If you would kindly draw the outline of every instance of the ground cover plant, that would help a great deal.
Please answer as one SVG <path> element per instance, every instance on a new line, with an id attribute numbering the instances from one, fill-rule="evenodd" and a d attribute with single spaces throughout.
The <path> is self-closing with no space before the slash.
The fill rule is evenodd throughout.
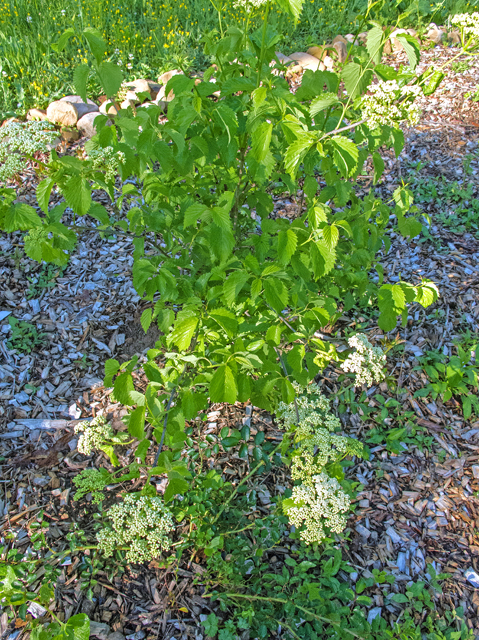
<path id="1" fill-rule="evenodd" d="M 88 50 L 81 44 L 69 47 L 60 57 L 52 46 L 66 28 L 82 29 L 88 27 L 98 29 L 105 41 L 105 50 L 110 60 L 121 66 L 127 80 L 139 77 L 158 77 L 159 73 L 173 67 L 204 69 L 209 61 L 202 54 L 202 39 L 204 34 L 219 27 L 219 16 L 209 0 L 166 1 L 159 4 L 149 0 L 133 0 L 129 2 L 88 0 L 59 2 L 2 0 L 0 21 L 0 94 L 3 113 L 25 113 L 32 106 L 41 107 L 73 90 L 72 75 L 74 67 L 88 58 Z M 279 34 L 288 34 L 287 40 L 280 36 L 279 47 L 286 44 L 290 50 L 301 51 L 326 41 L 341 33 L 354 33 L 367 7 L 367 0 L 335 0 L 327 3 L 311 0 L 305 3 L 301 19 L 297 22 L 273 8 L 271 16 Z M 372 17 L 382 25 L 395 24 L 401 15 L 400 26 L 418 28 L 433 21 L 443 25 L 450 15 L 478 10 L 478 2 L 467 0 L 447 0 L 432 3 L 421 0 L 394 3 L 381 0 L 370 9 Z M 244 16 L 233 0 L 215 0 L 214 7 L 219 9 L 221 30 L 230 25 L 244 26 Z M 255 11 L 250 20 L 258 25 L 262 13 Z M 91 88 L 95 94 L 101 92 L 101 86 L 94 82 Z"/>
<path id="2" fill-rule="evenodd" d="M 386 576 L 376 571 L 370 584 L 359 584 L 355 594 L 336 574 L 349 569 L 335 545 L 345 525 L 357 484 L 345 478 L 346 458 L 368 456 L 363 442 L 339 435 L 340 422 L 316 381 L 332 360 L 346 372 L 342 392 L 381 380 L 386 356 L 362 334 L 350 335 L 340 349 L 316 331 L 334 323 L 348 306 L 377 311 L 379 326 L 386 332 L 407 321 L 410 302 L 426 307 L 437 299 L 436 287 L 430 282 L 382 284 L 380 254 L 388 250 L 391 216 L 404 238 L 415 237 L 423 227 L 411 210 L 413 200 L 407 188 L 396 189 L 392 202 L 383 202 L 372 193 L 357 196 L 354 181 L 370 157 L 378 180 L 385 169 L 378 149 L 385 145 L 400 153 L 404 139 L 398 123 L 416 118 L 415 96 L 433 91 L 443 77 L 438 71 L 415 74 L 419 48 L 414 37 L 400 37 L 411 64 L 397 71 L 379 63 L 387 36 L 379 25 L 372 24 L 365 47 L 352 49 L 353 59 L 337 72 L 306 72 L 296 95 L 290 92 L 278 61 L 272 69 L 278 39 L 269 25 L 267 1 L 261 28 L 248 33 L 230 26 L 222 38 L 206 41 L 205 53 L 213 62 L 199 84 L 185 75 L 172 77 L 166 88 L 175 92 L 164 123 L 156 106 L 123 111 L 112 126 L 104 120 L 82 159 L 53 153 L 49 162 L 36 164 L 44 177 L 36 192 L 41 211 L 16 201 L 14 189 L 3 189 L 0 224 L 7 232 L 24 230 L 26 254 L 38 260 L 63 266 L 83 230 L 132 235 L 134 242 L 134 285 L 149 305 L 141 317 L 145 331 L 155 322 L 162 333 L 144 362 L 107 360 L 105 381 L 115 399 L 130 408 L 124 422 L 128 432 L 116 431 L 102 415 L 77 426 L 80 452 L 103 451 L 111 463 L 86 469 L 75 478 L 78 501 L 91 492 L 94 503 L 101 503 L 96 539 L 83 544 L 81 531 L 71 536 L 72 551 L 92 547 L 120 561 L 144 562 L 164 554 L 166 563 L 185 553 L 204 553 L 210 578 L 208 597 L 218 599 L 231 618 L 220 625 L 216 614 L 206 619 L 205 631 L 226 640 L 247 629 L 264 638 L 281 627 L 291 637 L 420 637 L 407 608 L 401 628 L 390 629 L 383 619 L 366 621 L 364 589 L 378 585 L 393 603 L 411 605 L 411 610 L 431 609 L 431 591 L 439 586 L 433 568 L 429 585 L 417 581 L 405 595 L 388 591 Z M 284 435 L 279 443 L 266 442 L 259 432 L 252 438 L 248 426 L 202 440 L 202 417 L 210 402 L 236 403 L 249 401 L 276 414 Z M 278 507 L 273 516 L 252 521 L 247 514 L 255 498 L 246 483 L 254 474 L 287 464 L 295 486 L 276 498 Z M 44 607 L 52 593 L 29 591 L 24 560 L 9 551 L 3 569 L 3 597 L 25 617 L 30 601 Z M 206 466 L 200 450 L 237 448 L 251 469 L 235 487 Z M 89 29 L 80 33 L 92 50 L 92 68 L 108 97 L 116 94 L 122 79 L 117 66 L 103 59 L 105 46 L 99 34 Z M 293 221 L 271 218 L 273 189 L 296 193 L 298 180 L 302 180 L 307 210 Z M 262 552 L 278 543 L 292 527 L 297 553 L 280 573 L 266 573 Z M 88 618 L 82 614 L 44 629 L 34 624 L 37 637 L 83 637 L 88 632 Z M 137 491 L 112 504 L 110 487 L 140 479 Z M 102 188 L 116 205 L 113 216 L 91 199 L 91 188 Z M 31 534 L 38 554 L 31 562 L 45 562 L 41 518 Z M 24 127 L 13 128 L 9 144 L 28 157 Z M 90 69 L 84 64 L 75 74 L 76 90 L 86 98 Z M 125 468 L 120 464 L 120 448 L 134 444 L 136 461 Z M 49 208 L 49 200 L 54 186 L 65 196 L 66 204 Z M 444 632 L 428 616 L 423 622 L 432 639 Z M 282 1 L 278 6 L 298 19 L 300 4 Z M 446 629 L 444 637 L 468 637 L 466 628 Z M 144 393 L 135 384 L 140 373 L 148 380 Z M 168 480 L 163 492 L 156 489 L 156 478 Z M 253 529 L 254 539 L 240 534 Z M 75 216 L 66 216 L 67 204 Z"/>

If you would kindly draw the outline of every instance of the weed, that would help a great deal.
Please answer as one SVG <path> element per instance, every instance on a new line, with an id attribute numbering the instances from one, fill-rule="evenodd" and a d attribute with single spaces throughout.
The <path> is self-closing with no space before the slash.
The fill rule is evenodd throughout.
<path id="1" fill-rule="evenodd" d="M 14 317 L 9 318 L 9 322 L 11 329 L 11 335 L 7 343 L 7 347 L 10 349 L 14 349 L 19 352 L 28 354 L 42 345 L 45 341 L 46 333 L 39 333 L 35 326 L 25 321 L 19 320 Z"/>
<path id="2" fill-rule="evenodd" d="M 27 299 L 38 298 L 44 291 L 54 287 L 56 278 L 63 276 L 64 268 L 51 264 L 42 264 L 42 265 L 36 276 L 30 277 L 26 276 L 30 283 L 26 295 Z"/>

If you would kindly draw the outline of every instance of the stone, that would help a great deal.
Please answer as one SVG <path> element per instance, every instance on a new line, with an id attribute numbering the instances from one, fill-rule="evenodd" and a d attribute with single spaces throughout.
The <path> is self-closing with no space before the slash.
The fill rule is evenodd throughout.
<path id="1" fill-rule="evenodd" d="M 313 71 L 317 71 L 319 64 L 319 60 L 315 57 L 307 53 L 301 52 L 293 52 L 290 56 L 293 60 L 297 62 L 303 69 L 309 69 Z"/>
<path id="2" fill-rule="evenodd" d="M 107 99 L 100 104 L 99 112 L 103 114 L 113 116 L 117 115 L 121 108 L 117 102 L 113 102 Z"/>
<path id="3" fill-rule="evenodd" d="M 168 96 L 165 95 L 165 85 L 163 85 L 160 89 L 158 93 L 154 102 L 163 109 L 165 109 L 168 103 L 173 100 L 175 96 L 174 95 L 173 90 L 169 92 Z"/>
<path id="4" fill-rule="evenodd" d="M 338 59 L 338 61 L 342 64 L 347 60 L 348 54 L 346 44 L 340 41 L 338 41 L 333 43 L 333 46 L 337 53 Z"/>
<path id="5" fill-rule="evenodd" d="M 308 54 L 313 56 L 320 60 L 324 61 L 324 59 L 327 55 L 327 47 L 325 46 L 311 46 L 307 51 Z"/>
<path id="6" fill-rule="evenodd" d="M 450 42 L 455 45 L 456 44 L 461 44 L 461 36 L 459 32 L 457 31 L 453 31 L 448 33 L 447 37 Z"/>
<path id="7" fill-rule="evenodd" d="M 77 110 L 78 114 L 78 119 L 82 118 L 86 113 L 93 112 L 99 112 L 99 107 L 92 101 L 88 99 L 86 103 L 82 100 L 80 96 L 72 95 L 61 98 L 60 102 L 66 102 L 75 106 Z"/>
<path id="8" fill-rule="evenodd" d="M 77 123 L 77 129 L 82 135 L 86 137 L 91 138 L 96 134 L 95 121 L 97 117 L 101 117 L 104 115 L 97 112 L 91 112 L 84 115 Z"/>
<path id="9" fill-rule="evenodd" d="M 302 73 L 303 69 L 301 65 L 297 64 L 294 65 L 289 67 L 289 68 L 286 75 L 288 79 L 294 75 Z"/>
<path id="10" fill-rule="evenodd" d="M 292 58 L 280 52 L 276 52 L 275 54 L 281 64 L 288 65 L 292 62 L 293 62 Z"/>
<path id="11" fill-rule="evenodd" d="M 323 59 L 323 64 L 326 70 L 331 71 L 333 71 L 334 67 L 334 60 L 329 56 L 325 56 L 324 61 Z"/>
<path id="12" fill-rule="evenodd" d="M 98 111 L 98 107 L 95 102 L 90 99 L 87 98 L 87 99 L 86 103 L 85 102 L 79 95 L 69 95 L 62 98 L 61 99 L 62 101 L 71 102 L 69 103 L 75 104 L 87 104 L 91 106 L 97 106 Z"/>
<path id="13" fill-rule="evenodd" d="M 429 30 L 426 35 L 426 39 L 434 43 L 435 44 L 441 44 L 442 41 L 445 34 L 443 30 L 439 29 L 437 26 L 432 23 L 430 26 Z"/>
<path id="14" fill-rule="evenodd" d="M 346 45 L 348 44 L 348 41 L 343 36 L 339 35 L 338 35 L 333 39 L 332 44 L 333 45 L 337 42 L 341 42 Z"/>
<path id="15" fill-rule="evenodd" d="M 33 108 L 28 111 L 28 112 L 26 117 L 27 121 L 38 120 L 42 121 L 47 119 L 47 113 L 44 109 Z"/>
<path id="16" fill-rule="evenodd" d="M 160 85 L 166 85 L 170 79 L 176 75 L 183 75 L 183 72 L 175 69 L 170 71 L 166 72 L 159 76 L 158 81 Z"/>
<path id="17" fill-rule="evenodd" d="M 411 28 L 410 28 L 406 30 L 408 34 L 416 38 L 418 38 L 418 33 L 415 29 Z"/>
<path id="18" fill-rule="evenodd" d="M 345 39 L 348 43 L 353 44 L 357 43 L 356 42 L 355 37 L 354 35 L 349 33 L 350 34 L 346 34 Z"/>
<path id="19" fill-rule="evenodd" d="M 359 42 L 364 45 L 366 44 L 367 40 L 368 33 L 366 32 L 362 32 L 358 34 L 358 38 L 357 36 Z"/>
<path id="20" fill-rule="evenodd" d="M 62 129 L 61 132 L 61 139 L 67 142 L 72 142 L 77 141 L 80 137 L 80 132 L 76 129 Z"/>
<path id="21" fill-rule="evenodd" d="M 74 126 L 79 119 L 78 111 L 75 105 L 69 102 L 59 100 L 50 104 L 47 109 L 47 119 L 54 124 L 59 124 L 65 126 Z"/>

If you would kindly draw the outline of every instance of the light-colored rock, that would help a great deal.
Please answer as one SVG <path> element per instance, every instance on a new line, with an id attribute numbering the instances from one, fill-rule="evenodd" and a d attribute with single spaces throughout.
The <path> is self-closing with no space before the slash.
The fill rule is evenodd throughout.
<path id="1" fill-rule="evenodd" d="M 59 124 L 65 126 L 74 126 L 79 119 L 79 114 L 76 105 L 65 101 L 59 100 L 50 104 L 47 109 L 47 119 L 54 124 Z"/>
<path id="2" fill-rule="evenodd" d="M 303 69 L 301 65 L 297 64 L 296 64 L 289 67 L 286 74 L 287 78 L 289 78 L 297 74 L 298 74 L 302 73 Z"/>
<path id="3" fill-rule="evenodd" d="M 307 51 L 308 54 L 313 56 L 317 58 L 318 59 L 323 61 L 324 59 L 327 55 L 327 47 L 325 46 L 311 46 Z"/>
<path id="4" fill-rule="evenodd" d="M 45 110 L 36 108 L 33 108 L 28 111 L 26 118 L 28 121 L 37 120 L 47 120 L 47 114 Z"/>
<path id="5" fill-rule="evenodd" d="M 341 36 L 342 35 L 339 35 L 335 36 L 332 42 L 333 46 L 336 42 L 341 42 L 346 45 L 348 44 L 348 42 L 345 37 Z"/>
<path id="6" fill-rule="evenodd" d="M 163 85 L 160 89 L 154 101 L 157 105 L 161 106 L 161 108 L 165 108 L 166 104 L 174 99 L 174 95 L 173 90 L 169 92 L 168 96 L 165 95 L 165 85 Z"/>
<path id="7" fill-rule="evenodd" d="M 408 34 L 414 37 L 418 37 L 418 33 L 415 29 L 411 28 L 410 28 L 406 30 Z"/>
<path id="8" fill-rule="evenodd" d="M 459 32 L 457 31 L 453 31 L 448 33 L 448 40 L 453 44 L 461 44 L 461 37 Z"/>
<path id="9" fill-rule="evenodd" d="M 361 44 L 365 45 L 367 40 L 368 33 L 366 32 L 362 32 L 358 34 L 358 40 Z"/>
<path id="10" fill-rule="evenodd" d="M 79 95 L 67 95 L 60 99 L 63 101 L 69 102 L 73 104 L 76 104 L 83 103 L 91 105 L 92 106 L 97 106 L 98 111 L 98 107 L 95 102 L 90 99 L 87 98 L 87 99 L 86 103 L 84 101 Z"/>
<path id="11" fill-rule="evenodd" d="M 73 142 L 77 140 L 81 137 L 81 135 L 79 131 L 75 129 L 62 129 L 61 133 L 61 137 L 63 141 L 69 142 Z"/>
<path id="12" fill-rule="evenodd" d="M 353 44 L 355 43 L 355 37 L 354 35 L 349 33 L 345 35 L 345 39 L 348 43 Z"/>
<path id="13" fill-rule="evenodd" d="M 342 64 L 346 62 L 348 56 L 347 47 L 343 42 L 339 41 L 333 43 L 334 48 L 337 53 L 338 61 Z"/>
<path id="14" fill-rule="evenodd" d="M 280 63 L 284 65 L 288 65 L 292 62 L 293 62 L 292 58 L 280 52 L 276 52 L 276 55 Z"/>
<path id="15" fill-rule="evenodd" d="M 103 117 L 104 114 L 97 112 L 90 112 L 83 116 L 77 123 L 77 128 L 82 135 L 83 136 L 90 138 L 96 134 L 95 121 L 97 117 Z"/>
<path id="16" fill-rule="evenodd" d="M 444 37 L 445 33 L 444 31 L 433 24 L 431 24 L 429 30 L 426 35 L 426 39 L 436 44 L 441 44 Z"/>
<path id="17" fill-rule="evenodd" d="M 307 53 L 303 52 L 293 52 L 290 56 L 293 60 L 297 62 L 303 69 L 309 69 L 313 71 L 317 71 L 319 64 L 319 60 L 315 57 Z"/>
<path id="18" fill-rule="evenodd" d="M 113 102 L 107 99 L 102 104 L 101 102 L 99 110 L 101 114 L 113 116 L 117 115 L 120 110 L 120 106 L 117 102 Z"/>
<path id="19" fill-rule="evenodd" d="M 334 67 L 334 61 L 331 57 L 327 55 L 323 60 L 323 64 L 326 70 L 331 71 L 333 71 Z"/>
<path id="20" fill-rule="evenodd" d="M 158 81 L 161 85 L 166 85 L 170 79 L 176 75 L 183 75 L 183 71 L 174 69 L 170 71 L 166 72 L 159 76 Z"/>
<path id="21" fill-rule="evenodd" d="M 123 100 L 120 106 L 122 110 L 128 109 L 130 107 L 134 109 L 137 103 L 137 101 L 136 100 L 126 99 L 124 100 Z"/>

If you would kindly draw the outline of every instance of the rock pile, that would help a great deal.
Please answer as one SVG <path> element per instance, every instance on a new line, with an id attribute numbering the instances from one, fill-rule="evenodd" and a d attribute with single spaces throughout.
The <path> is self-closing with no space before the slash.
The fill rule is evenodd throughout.
<path id="1" fill-rule="evenodd" d="M 184 72 L 174 69 L 159 76 L 158 81 L 141 78 L 124 83 L 113 101 L 105 96 L 99 99 L 99 105 L 89 99 L 85 103 L 79 95 L 69 95 L 51 103 L 46 110 L 34 108 L 27 113 L 27 120 L 46 120 L 60 127 L 63 140 L 72 141 L 82 136 L 90 138 L 96 133 L 96 118 L 106 116 L 114 119 L 121 110 L 154 105 L 165 111 L 169 103 L 174 97 L 172 90 L 166 95 L 166 85 L 172 77 Z M 368 34 L 364 32 L 355 37 L 354 34 L 338 35 L 328 44 L 311 46 L 306 52 L 295 52 L 288 55 L 276 51 L 276 60 L 272 60 L 272 67 L 279 63 L 285 67 L 286 77 L 290 79 L 300 75 L 306 70 L 333 71 L 337 65 L 344 65 L 348 60 L 351 46 L 365 46 Z M 416 38 L 421 43 L 417 32 L 413 29 L 396 29 L 392 27 L 383 27 L 390 35 L 384 46 L 384 55 L 390 55 L 403 51 L 403 45 L 397 36 L 406 35 Z M 431 23 L 424 39 L 428 42 L 440 44 L 447 39 L 454 46 L 462 41 L 458 31 L 450 31 Z M 219 92 L 213 92 L 211 96 L 219 98 Z"/>

